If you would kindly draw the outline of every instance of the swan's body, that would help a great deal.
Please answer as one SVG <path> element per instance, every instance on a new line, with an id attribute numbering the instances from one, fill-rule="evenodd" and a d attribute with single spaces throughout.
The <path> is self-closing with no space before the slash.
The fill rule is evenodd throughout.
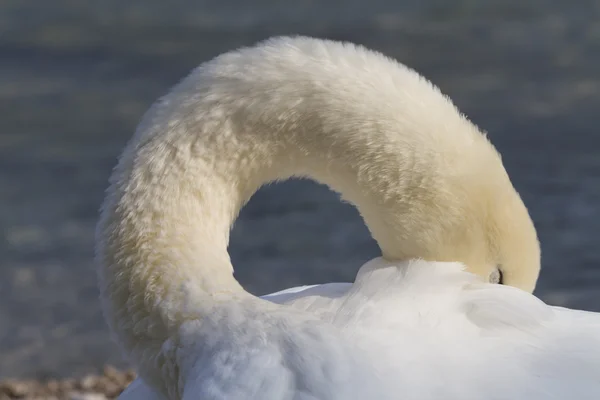
<path id="1" fill-rule="evenodd" d="M 548 306 L 534 296 L 515 288 L 478 282 L 475 277 L 463 271 L 460 264 L 419 261 L 389 264 L 380 259 L 372 261 L 361 269 L 364 274 L 355 284 L 322 285 L 265 296 L 269 300 L 308 312 L 322 321 L 343 329 L 344 342 L 338 337 L 321 336 L 319 345 L 302 342 L 304 333 L 297 324 L 281 334 L 293 337 L 298 343 L 298 352 L 290 354 L 289 366 L 278 363 L 282 348 L 268 348 L 264 335 L 270 330 L 256 322 L 255 331 L 245 331 L 243 339 L 215 322 L 208 336 L 220 338 L 215 352 L 203 343 L 189 344 L 188 355 L 210 354 L 216 359 L 219 352 L 232 352 L 249 368 L 234 376 L 218 377 L 220 371 L 227 371 L 207 362 L 208 356 L 196 367 L 207 372 L 190 374 L 190 399 L 244 399 L 406 399 L 414 400 L 463 399 L 484 400 L 597 399 L 600 392 L 600 315 L 593 313 Z M 315 386 L 309 397 L 288 391 L 269 391 L 269 384 L 293 387 L 289 380 L 291 374 L 311 380 Z M 123 400 L 165 400 L 139 379 L 121 396 Z M 329 369 L 351 369 L 344 381 L 336 382 L 319 376 Z M 348 356 L 360 354 L 362 348 L 371 364 L 349 365 Z M 190 343 L 196 340 L 204 328 L 200 326 L 190 334 Z M 315 331 L 320 326 L 316 323 L 305 327 Z M 269 320 L 279 325 L 278 316 Z"/>
<path id="2" fill-rule="evenodd" d="M 125 399 L 241 400 L 460 399 L 596 399 L 600 394 L 600 315 L 549 307 L 530 294 L 538 277 L 540 257 L 536 231 L 493 146 L 436 88 L 402 65 L 361 47 L 305 38 L 277 38 L 255 47 L 227 53 L 199 67 L 146 115 L 113 175 L 98 231 L 98 256 L 102 298 L 107 319 L 118 340 L 142 376 L 121 397 Z M 308 176 L 330 185 L 358 207 L 387 261 L 378 258 L 362 267 L 354 284 L 332 284 L 294 289 L 259 298 L 250 295 L 234 280 L 227 250 L 229 229 L 240 208 L 263 183 L 292 176 Z M 513 287 L 484 283 L 495 275 Z"/>

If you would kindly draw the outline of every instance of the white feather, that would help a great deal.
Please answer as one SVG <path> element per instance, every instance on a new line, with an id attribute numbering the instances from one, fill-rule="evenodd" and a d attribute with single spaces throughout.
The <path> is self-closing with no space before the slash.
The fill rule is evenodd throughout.
<path id="1" fill-rule="evenodd" d="M 600 391 L 600 314 L 548 306 L 533 295 L 511 287 L 484 283 L 464 270 L 461 264 L 419 261 L 392 263 L 377 259 L 362 267 L 367 271 L 355 284 L 334 284 L 296 288 L 266 296 L 271 301 L 286 304 L 288 308 L 277 312 L 252 315 L 254 325 L 238 332 L 216 321 L 209 328 L 206 323 L 189 330 L 190 342 L 184 354 L 194 364 L 187 382 L 184 399 L 345 399 L 487 399 L 491 400 L 526 399 L 597 399 Z M 148 399 L 149 389 L 139 379 L 120 398 L 124 400 Z M 255 311 L 238 304 L 231 313 L 247 314 Z M 200 339 L 203 335 L 220 338 L 209 347 Z M 314 319 L 290 310 L 310 311 Z"/>

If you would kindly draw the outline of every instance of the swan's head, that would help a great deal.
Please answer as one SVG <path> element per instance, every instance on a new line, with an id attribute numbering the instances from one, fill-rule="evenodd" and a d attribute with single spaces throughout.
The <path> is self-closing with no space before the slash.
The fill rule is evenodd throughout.
<path id="1" fill-rule="evenodd" d="M 421 165 L 413 165 L 409 176 L 418 178 L 400 182 L 400 191 L 387 196 L 385 201 L 376 206 L 385 213 L 377 213 L 374 207 L 363 207 L 363 214 L 386 259 L 391 260 L 401 260 L 419 258 L 431 261 L 461 261 L 468 271 L 477 274 L 486 281 L 513 286 L 533 293 L 540 271 L 541 253 L 536 230 L 525 205 L 509 179 L 498 153 L 485 137 L 481 136 L 481 146 L 474 146 L 478 150 L 470 151 L 461 148 L 453 158 L 451 150 L 437 166 L 437 161 L 426 162 Z M 415 170 L 421 168 L 423 173 Z M 439 159 L 439 153 L 434 158 Z"/>
<path id="2" fill-rule="evenodd" d="M 506 176 L 503 182 L 483 182 L 480 188 L 471 192 L 471 199 L 465 202 L 465 223 L 457 223 L 454 234 L 450 234 L 448 242 L 441 246 L 438 258 L 454 259 L 465 263 L 467 270 L 481 276 L 486 281 L 508 285 L 530 292 L 534 291 L 540 271 L 541 255 L 538 237 L 533 222 L 523 201 Z"/>

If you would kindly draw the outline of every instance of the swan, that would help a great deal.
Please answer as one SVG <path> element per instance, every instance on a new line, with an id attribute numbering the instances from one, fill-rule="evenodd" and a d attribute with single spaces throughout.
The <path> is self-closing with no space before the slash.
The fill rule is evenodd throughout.
<path id="1" fill-rule="evenodd" d="M 120 396 L 120 400 L 201 400 L 518 399 L 600 399 L 600 314 L 549 306 L 532 295 L 540 270 L 540 250 L 536 230 L 493 145 L 434 85 L 409 68 L 377 52 L 353 44 L 299 36 L 279 37 L 223 54 L 199 66 L 147 111 L 113 171 L 97 228 L 96 254 L 102 306 L 110 331 L 140 375 Z M 244 204 L 262 184 L 292 177 L 307 177 L 326 184 L 357 207 L 383 255 L 361 266 L 354 283 L 333 283 L 293 288 L 259 298 L 247 293 L 235 279 L 227 250 L 230 227 Z"/>

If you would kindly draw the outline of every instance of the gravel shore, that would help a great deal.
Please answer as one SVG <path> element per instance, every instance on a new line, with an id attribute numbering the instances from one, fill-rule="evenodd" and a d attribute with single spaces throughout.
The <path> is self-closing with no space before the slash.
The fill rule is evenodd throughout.
<path id="1" fill-rule="evenodd" d="M 105 366 L 101 375 L 87 375 L 78 379 L 70 378 L 59 380 L 54 379 L 45 381 L 35 380 L 27 380 L 7 379 L 0 382 L 0 400 L 18 399 L 33 400 L 105 400 L 114 399 L 135 379 L 136 375 L 134 371 L 130 370 L 121 371 L 111 366 Z"/>

